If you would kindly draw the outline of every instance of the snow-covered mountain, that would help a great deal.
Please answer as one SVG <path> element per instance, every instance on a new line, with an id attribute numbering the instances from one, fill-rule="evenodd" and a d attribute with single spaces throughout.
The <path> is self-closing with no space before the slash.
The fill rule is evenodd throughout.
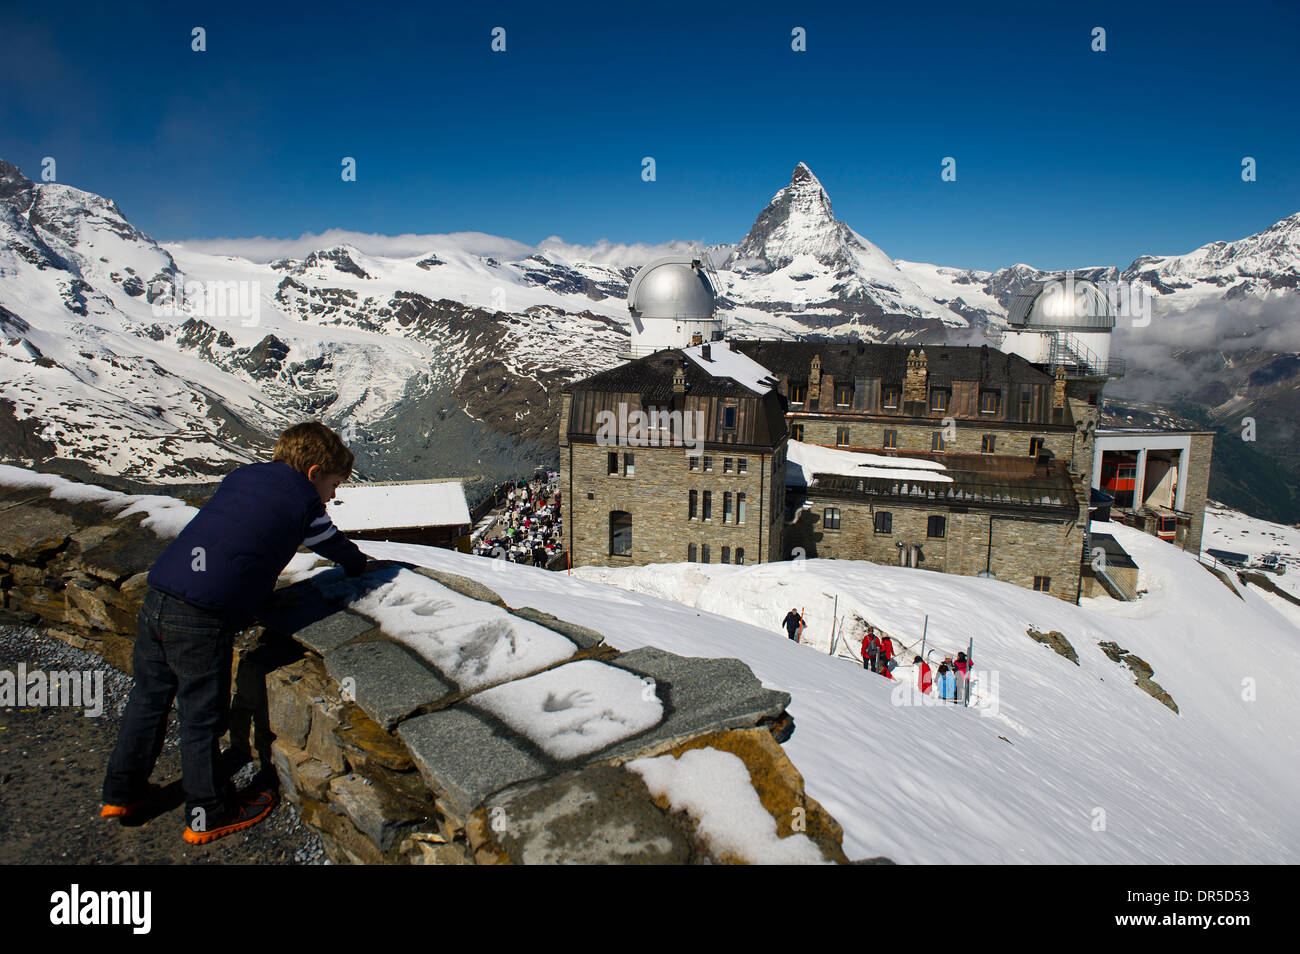
<path id="1" fill-rule="evenodd" d="M 1142 284 L 1161 304 L 1181 310 L 1213 300 L 1264 299 L 1295 293 L 1300 289 L 1300 216 L 1298 212 L 1261 232 L 1232 242 L 1212 242 L 1184 255 L 1164 256 L 1141 255 L 1123 273 L 1125 280 Z"/>
<path id="2" fill-rule="evenodd" d="M 640 258 L 548 240 L 536 248 L 481 234 L 420 237 L 418 254 L 373 254 L 360 237 L 276 259 L 258 253 L 266 240 L 249 240 L 247 254 L 216 254 L 204 243 L 159 243 L 134 226 L 112 200 L 65 185 L 33 182 L 0 159 L 0 457 L 152 482 L 189 481 L 215 475 L 264 451 L 275 432 L 296 419 L 321 418 L 352 436 L 361 472 L 373 477 L 476 476 L 486 479 L 553 451 L 557 385 L 614 366 L 629 334 L 626 293 Z M 810 169 L 801 162 L 738 245 L 697 250 L 715 266 L 722 311 L 734 337 L 858 336 L 875 341 L 935 340 L 1001 323 L 1016 290 L 1048 274 L 1023 263 L 990 272 L 895 260 L 834 216 L 829 196 Z M 1150 286 L 1162 302 L 1202 301 L 1212 287 L 1227 298 L 1295 294 L 1299 214 L 1256 236 L 1177 257 L 1139 259 L 1124 274 Z"/>
<path id="3" fill-rule="evenodd" d="M 943 326 L 966 327 L 966 318 L 939 303 L 908 277 L 886 253 L 834 217 L 827 191 L 806 164 L 797 164 L 790 184 L 778 192 L 760 214 L 749 232 L 726 260 L 720 273 L 723 294 L 738 306 L 793 315 L 805 326 L 827 328 L 829 333 L 855 333 L 872 340 L 888 340 L 905 331 L 941 331 Z"/>

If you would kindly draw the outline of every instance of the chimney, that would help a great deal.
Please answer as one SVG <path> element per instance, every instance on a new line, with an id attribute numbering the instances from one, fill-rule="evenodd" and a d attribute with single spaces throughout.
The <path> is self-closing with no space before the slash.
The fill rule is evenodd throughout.
<path id="1" fill-rule="evenodd" d="M 810 409 L 815 408 L 820 395 L 821 361 L 819 354 L 814 354 L 811 363 L 808 382 L 808 389 L 806 397 L 807 403 L 806 407 Z"/>
<path id="2" fill-rule="evenodd" d="M 1063 409 L 1066 404 L 1066 374 L 1063 366 L 1057 366 L 1055 373 L 1053 395 L 1053 409 Z"/>
<path id="3" fill-rule="evenodd" d="M 672 389 L 674 393 L 681 394 L 685 392 L 685 380 L 684 367 L 679 366 L 674 370 Z"/>
<path id="4" fill-rule="evenodd" d="M 701 350 L 702 358 L 706 361 L 711 361 L 711 344 L 703 344 Z"/>
<path id="5" fill-rule="evenodd" d="M 906 372 L 903 391 L 902 400 L 905 405 L 910 402 L 920 402 L 924 405 L 927 400 L 927 359 L 923 348 L 918 352 L 914 350 L 909 350 L 906 362 Z"/>

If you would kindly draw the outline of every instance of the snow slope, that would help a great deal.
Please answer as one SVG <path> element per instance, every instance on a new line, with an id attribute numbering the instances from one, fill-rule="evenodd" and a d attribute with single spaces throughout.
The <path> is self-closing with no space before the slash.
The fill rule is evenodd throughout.
<path id="1" fill-rule="evenodd" d="M 620 650 L 652 645 L 682 654 L 741 658 L 768 685 L 791 693 L 796 730 L 786 747 L 813 794 L 841 821 L 850 857 L 882 854 L 911 863 L 1293 863 L 1300 859 L 1300 760 L 1296 759 L 1300 702 L 1289 680 L 1300 668 L 1300 632 L 1254 591 L 1237 598 L 1190 556 L 1131 528 L 1108 526 L 1143 568 L 1149 593 L 1136 604 L 1087 599 L 1081 607 L 1003 583 L 854 561 L 799 561 L 746 567 L 678 564 L 619 569 L 581 568 L 569 575 L 411 545 L 361 542 L 370 555 L 440 568 L 481 580 L 513 606 L 529 605 L 599 630 Z M 973 636 L 985 710 L 917 704 L 913 694 L 847 660 L 827 656 L 834 596 L 841 616 L 856 611 L 911 651 L 929 614 L 928 646 L 953 654 Z M 1146 660 L 1182 710 L 1178 716 L 1139 689 L 1129 671 L 1107 658 L 1096 644 L 1109 639 Z M 1079 667 L 1025 635 L 1028 627 L 1063 632 L 1079 653 Z M 809 645 L 786 640 L 778 623 L 791 606 L 804 608 Z"/>

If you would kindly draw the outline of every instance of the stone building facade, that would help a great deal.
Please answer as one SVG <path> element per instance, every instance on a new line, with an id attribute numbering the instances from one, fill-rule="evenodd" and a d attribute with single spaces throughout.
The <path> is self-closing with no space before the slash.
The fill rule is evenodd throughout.
<path id="1" fill-rule="evenodd" d="M 621 565 L 689 561 L 760 563 L 795 556 L 864 559 L 969 575 L 986 574 L 1076 602 L 1088 520 L 1088 502 L 1101 379 L 1068 379 L 989 348 L 907 347 L 850 342 L 735 341 L 688 349 L 669 349 L 573 384 L 562 395 L 560 451 L 568 540 L 573 564 Z M 840 474 L 810 474 L 791 482 L 788 460 L 793 441 L 856 453 L 877 465 L 925 460 L 949 475 L 942 484 L 918 486 L 879 476 L 865 481 Z M 620 408 L 687 410 L 703 414 L 705 436 L 694 466 L 682 446 L 614 446 L 636 429 L 627 424 L 599 436 L 598 416 L 617 418 Z M 738 494 L 746 500 L 745 520 L 738 521 Z M 630 544 L 619 530 L 631 521 Z"/>

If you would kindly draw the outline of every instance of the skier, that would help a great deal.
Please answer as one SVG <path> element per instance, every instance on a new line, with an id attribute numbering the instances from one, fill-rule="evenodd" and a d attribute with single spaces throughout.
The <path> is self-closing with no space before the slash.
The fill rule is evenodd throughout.
<path id="1" fill-rule="evenodd" d="M 789 640 L 790 639 L 799 643 L 800 629 L 804 624 L 804 620 L 796 609 L 792 608 L 783 620 L 783 624 L 787 631 Z"/>
<path id="2" fill-rule="evenodd" d="M 969 685 L 969 673 L 970 665 L 964 652 L 959 652 L 954 667 L 954 675 L 956 686 L 955 701 L 964 701 Z"/>
<path id="3" fill-rule="evenodd" d="M 918 687 L 920 692 L 924 694 L 929 694 L 932 690 L 933 681 L 930 666 L 919 656 L 914 657 L 914 665 L 918 666 Z"/>
<path id="4" fill-rule="evenodd" d="M 876 672 L 875 660 L 880 650 L 880 643 L 872 627 L 868 626 L 866 635 L 863 640 L 861 651 L 865 670 Z"/>
<path id="5" fill-rule="evenodd" d="M 893 679 L 892 672 L 896 665 L 893 658 L 894 652 L 891 638 L 887 636 L 883 636 L 880 641 L 882 660 L 879 671 L 889 679 Z"/>
<path id="6" fill-rule="evenodd" d="M 938 672 L 938 680 L 940 698 L 946 701 L 955 701 L 955 691 L 956 687 L 954 674 L 946 662 L 940 665 Z"/>

